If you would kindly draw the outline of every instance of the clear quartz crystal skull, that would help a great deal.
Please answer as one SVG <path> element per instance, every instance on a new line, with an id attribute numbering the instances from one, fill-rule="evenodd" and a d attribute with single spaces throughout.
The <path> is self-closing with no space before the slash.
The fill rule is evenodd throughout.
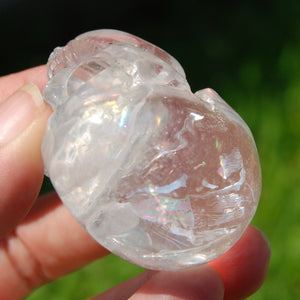
<path id="1" fill-rule="evenodd" d="M 45 170 L 62 200 L 72 214 L 93 238 L 112 252 L 140 266 L 151 269 L 172 270 L 185 268 L 210 261 L 227 251 L 240 237 L 253 217 L 260 197 L 261 183 L 260 165 L 256 148 L 251 132 L 239 115 L 211 89 L 204 89 L 193 94 L 186 80 L 183 69 L 175 59 L 159 48 L 135 36 L 115 30 L 97 30 L 80 35 L 62 48 L 56 48 L 48 60 L 48 73 L 49 81 L 44 90 L 44 97 L 54 111 L 48 122 L 42 145 L 42 153 L 45 165 Z"/>

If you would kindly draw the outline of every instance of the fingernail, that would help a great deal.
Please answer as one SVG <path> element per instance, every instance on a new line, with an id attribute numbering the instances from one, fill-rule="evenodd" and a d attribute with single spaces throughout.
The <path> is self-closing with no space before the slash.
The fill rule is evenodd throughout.
<path id="1" fill-rule="evenodd" d="M 45 108 L 45 104 L 41 94 L 37 86 L 32 83 L 27 83 L 20 88 L 0 105 L 0 147 L 7 144 L 14 139 L 24 131 L 32 122 L 38 114 L 40 112 Z"/>

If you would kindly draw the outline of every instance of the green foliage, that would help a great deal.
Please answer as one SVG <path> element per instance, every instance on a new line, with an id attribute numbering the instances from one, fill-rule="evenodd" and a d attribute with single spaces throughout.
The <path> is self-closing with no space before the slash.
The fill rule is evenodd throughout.
<path id="1" fill-rule="evenodd" d="M 78 271 L 64 277 L 54 282 L 49 283 L 36 291 L 27 299 L 30 300 L 51 299 L 60 300 L 68 300 L 66 299 L 79 300 L 85 299 L 96 295 L 110 288 L 127 280 L 127 279 L 135 276 L 144 270 L 123 260 L 114 255 L 110 255 L 100 260 L 99 260 L 85 267 Z"/>

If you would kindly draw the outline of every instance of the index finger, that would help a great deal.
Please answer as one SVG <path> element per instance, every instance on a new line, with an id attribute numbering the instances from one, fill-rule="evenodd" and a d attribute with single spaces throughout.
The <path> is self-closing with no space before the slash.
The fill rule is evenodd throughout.
<path id="1" fill-rule="evenodd" d="M 2 102 L 8 97 L 15 91 L 26 83 L 31 82 L 38 86 L 40 90 L 41 91 L 42 91 L 47 81 L 46 66 L 47 65 L 43 65 L 41 66 L 35 67 L 27 70 L 12 74 L 1 77 L 0 78 L 0 103 Z"/>
<path id="2" fill-rule="evenodd" d="M 265 235 L 258 229 L 250 225 L 238 242 L 227 252 L 218 258 L 209 263 L 221 276 L 223 280 L 225 288 L 225 292 L 224 299 L 228 300 L 245 299 L 259 289 L 266 277 L 271 253 L 270 245 Z"/>

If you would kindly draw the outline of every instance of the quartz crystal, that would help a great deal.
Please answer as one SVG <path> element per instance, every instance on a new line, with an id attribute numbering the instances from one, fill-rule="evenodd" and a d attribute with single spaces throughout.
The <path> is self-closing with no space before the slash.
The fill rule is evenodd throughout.
<path id="1" fill-rule="evenodd" d="M 180 64 L 165 51 L 135 36 L 115 30 L 97 30 L 80 35 L 62 48 L 56 48 L 48 60 L 48 83 L 44 90 L 44 97 L 53 109 L 43 140 L 42 151 L 46 174 L 50 179 L 63 202 L 75 218 L 95 240 L 115 254 L 145 268 L 163 270 L 176 270 L 208 262 L 224 253 L 239 239 L 254 215 L 260 197 L 261 183 L 260 165 L 254 140 L 248 127 L 238 114 L 212 89 L 204 89 L 192 94 Z"/>

